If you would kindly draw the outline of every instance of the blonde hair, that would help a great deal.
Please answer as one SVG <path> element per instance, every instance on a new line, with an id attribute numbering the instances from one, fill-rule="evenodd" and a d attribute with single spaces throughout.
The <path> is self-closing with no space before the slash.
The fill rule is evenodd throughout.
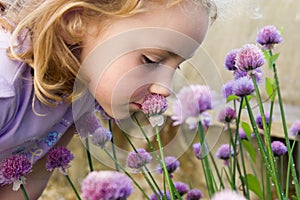
<path id="1" fill-rule="evenodd" d="M 111 17 L 128 17 L 146 10 L 144 4 L 150 0 L 13 0 L 13 3 L 5 3 L 8 1 L 0 0 L 0 4 L 2 19 L 0 23 L 4 28 L 12 33 L 13 41 L 18 41 L 18 45 L 9 47 L 9 55 L 13 58 L 29 64 L 33 69 L 34 74 L 33 79 L 35 95 L 42 102 L 47 105 L 55 106 L 57 102 L 64 101 L 70 102 L 84 91 L 83 84 L 81 89 L 76 88 L 76 94 L 73 90 L 74 83 L 80 66 L 80 62 L 79 57 L 81 49 L 80 44 L 85 31 L 85 24 L 90 18 L 104 19 L 98 21 L 103 22 Z M 208 11 L 215 9 L 214 4 L 209 0 L 201 0 L 202 4 L 206 7 Z M 185 0 L 174 0 L 168 5 L 172 6 Z M 151 0 L 156 3 L 169 3 L 168 0 Z M 213 20 L 217 14 L 211 14 Z M 69 42 L 64 38 L 72 38 Z"/>

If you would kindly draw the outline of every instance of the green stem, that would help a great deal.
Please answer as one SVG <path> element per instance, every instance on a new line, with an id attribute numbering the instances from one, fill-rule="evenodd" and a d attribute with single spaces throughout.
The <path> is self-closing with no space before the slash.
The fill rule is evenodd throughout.
<path id="1" fill-rule="evenodd" d="M 286 183 L 286 199 L 288 199 L 289 190 L 290 174 L 290 168 L 291 167 L 287 167 Z M 291 159 L 293 155 L 293 150 L 294 152 L 295 145 L 297 141 L 295 139 L 292 145 L 291 152 L 288 152 L 288 166 L 290 166 L 291 162 Z"/>
<path id="2" fill-rule="evenodd" d="M 211 152 L 209 152 L 209 154 L 211 159 L 216 172 L 220 183 L 221 188 L 224 189 L 225 187 L 222 180 L 222 177 L 217 166 L 217 165 Z"/>
<path id="3" fill-rule="evenodd" d="M 116 171 L 119 171 L 119 168 L 117 162 L 117 158 L 115 146 L 114 141 L 114 139 L 112 127 L 112 122 L 110 118 L 108 121 L 109 125 L 109 129 L 112 135 L 111 139 L 112 147 L 113 154 L 115 165 Z"/>
<path id="4" fill-rule="evenodd" d="M 80 196 L 75 187 L 73 183 L 68 175 L 65 175 L 65 176 L 67 179 L 72 188 L 75 193 L 78 200 L 81 200 Z"/>
<path id="5" fill-rule="evenodd" d="M 89 166 L 91 172 L 94 171 L 92 160 L 91 154 L 90 153 L 89 142 L 88 138 L 89 137 L 85 138 L 86 149 L 88 162 Z"/>
<path id="6" fill-rule="evenodd" d="M 21 184 L 20 187 L 21 189 L 25 200 L 29 200 L 29 197 L 23 184 Z"/>

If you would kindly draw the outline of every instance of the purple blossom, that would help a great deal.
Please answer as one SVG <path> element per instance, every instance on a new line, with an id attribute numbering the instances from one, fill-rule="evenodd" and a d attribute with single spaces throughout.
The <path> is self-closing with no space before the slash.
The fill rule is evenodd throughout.
<path id="1" fill-rule="evenodd" d="M 235 82 L 236 81 L 232 80 L 227 82 L 223 85 L 222 92 L 225 99 L 226 99 L 231 95 L 233 94 L 233 86 Z"/>
<path id="2" fill-rule="evenodd" d="M 157 192 L 157 194 L 159 197 L 159 199 L 156 198 L 158 197 L 154 194 L 153 193 L 150 197 L 150 200 L 162 200 L 163 199 L 162 194 L 166 197 L 167 200 L 171 200 L 171 196 L 169 192 L 170 191 L 163 192 L 165 191 L 160 191 L 162 192 Z"/>
<path id="3" fill-rule="evenodd" d="M 102 106 L 99 105 L 98 102 L 95 102 L 96 106 L 95 107 L 96 112 L 99 112 L 103 120 L 108 120 L 112 119 L 105 111 L 102 107 Z"/>
<path id="4" fill-rule="evenodd" d="M 167 170 L 170 175 L 178 168 L 180 164 L 178 160 L 175 157 L 171 156 L 167 156 L 166 158 L 165 156 L 165 161 Z M 159 164 L 158 169 L 158 173 L 162 173 L 163 171 L 162 167 Z"/>
<path id="5" fill-rule="evenodd" d="M 61 173 L 66 174 L 66 169 L 70 166 L 69 164 L 74 158 L 74 156 L 66 147 L 62 146 L 58 146 L 60 147 L 55 147 L 51 149 L 48 153 L 47 159 L 46 168 L 48 171 L 52 171 L 56 168 L 60 168 L 59 169 Z"/>
<path id="6" fill-rule="evenodd" d="M 233 147 L 228 144 L 222 144 L 219 148 L 216 153 L 216 157 L 225 161 L 225 165 L 228 166 L 229 166 L 228 159 L 229 161 L 230 156 L 234 156 L 234 151 Z"/>
<path id="7" fill-rule="evenodd" d="M 237 69 L 244 71 L 249 71 L 260 67 L 264 65 L 265 61 L 264 56 L 260 48 L 253 44 L 245 44 L 240 50 L 236 57 L 236 65 Z"/>
<path id="8" fill-rule="evenodd" d="M 102 147 L 100 148 L 104 148 L 106 143 L 111 140 L 112 136 L 112 133 L 107 129 L 102 127 L 98 127 L 100 128 L 96 129 L 94 133 L 92 134 L 91 139 L 93 144 Z"/>
<path id="9" fill-rule="evenodd" d="M 171 117 L 174 121 L 173 125 L 178 125 L 184 123 L 185 123 L 189 124 L 191 129 L 196 127 L 199 121 L 201 121 L 201 114 L 210 109 L 212 109 L 211 94 L 211 93 L 208 87 L 203 85 L 191 85 L 181 89 L 177 96 L 178 99 L 173 103 L 173 111 L 174 113 L 172 117 Z"/>
<path id="10" fill-rule="evenodd" d="M 241 140 L 248 140 L 248 138 L 245 132 L 241 127 L 239 130 L 239 136 Z M 254 133 L 252 133 L 251 136 L 252 139 L 254 137 Z"/>
<path id="11" fill-rule="evenodd" d="M 227 108 L 222 109 L 219 114 L 218 117 L 218 121 L 222 123 L 230 123 L 234 120 L 236 119 L 236 112 L 233 108 L 229 107 L 225 107 Z"/>
<path id="12" fill-rule="evenodd" d="M 29 160 L 25 155 L 21 154 L 17 154 L 12 156 L 11 156 L 4 159 L 0 164 L 0 170 L 1 168 L 0 177 L 0 186 L 2 183 L 7 184 L 8 184 L 20 181 L 23 182 L 22 179 L 24 178 L 23 176 L 27 174 L 31 171 L 32 167 L 32 166 Z"/>
<path id="13" fill-rule="evenodd" d="M 247 77 L 243 77 L 236 80 L 234 85 L 233 88 L 233 92 L 236 96 L 243 97 L 244 97 L 253 93 L 254 91 L 254 85 L 252 81 L 248 78 Z"/>
<path id="14" fill-rule="evenodd" d="M 211 199 L 212 200 L 245 200 L 247 199 L 243 196 L 234 191 L 226 189 L 227 190 L 223 190 L 219 192 L 215 193 Z"/>
<path id="15" fill-rule="evenodd" d="M 127 166 L 134 169 L 138 169 L 151 162 L 152 158 L 152 157 L 145 149 L 141 148 L 135 150 L 138 152 L 136 152 L 134 151 L 129 153 L 129 154 L 127 158 Z"/>
<path id="16" fill-rule="evenodd" d="M 198 189 L 193 189 L 191 190 L 190 190 L 187 194 L 186 200 L 198 200 L 202 198 L 203 196 L 202 192 Z"/>
<path id="17" fill-rule="evenodd" d="M 290 128 L 290 134 L 288 134 L 292 137 L 297 137 L 297 141 L 298 140 L 300 139 L 300 120 L 296 120 L 292 125 Z"/>
<path id="18" fill-rule="evenodd" d="M 194 144 L 193 145 L 193 149 L 195 156 L 199 159 L 203 159 L 204 156 L 206 156 L 205 154 L 203 157 L 202 152 L 202 148 L 200 143 L 196 143 Z M 208 149 L 206 145 L 205 148 L 206 154 L 208 153 Z"/>
<path id="19" fill-rule="evenodd" d="M 88 174 L 86 178 L 82 181 L 81 189 L 82 193 L 82 198 L 86 200 L 97 200 L 101 199 L 106 200 L 125 200 L 131 194 L 133 190 L 133 186 L 131 180 L 125 175 L 119 172 L 113 171 L 93 171 Z"/>
<path id="20" fill-rule="evenodd" d="M 271 25 L 269 25 L 264 27 L 258 32 L 258 34 L 256 40 L 256 41 L 266 49 L 273 49 L 274 45 L 277 44 L 281 43 L 283 40 L 283 39 L 280 33 L 275 26 Z"/>
<path id="21" fill-rule="evenodd" d="M 159 94 L 150 94 L 147 96 L 146 97 L 141 105 L 141 108 L 145 115 L 146 114 L 148 116 L 160 115 L 166 111 L 168 107 L 167 101 L 166 97 L 163 96 Z"/>
<path id="22" fill-rule="evenodd" d="M 176 189 L 180 195 L 181 196 L 185 194 L 189 191 L 189 188 L 187 184 L 183 182 L 177 181 L 179 182 L 175 182 L 174 185 Z"/>
<path id="23" fill-rule="evenodd" d="M 230 51 L 229 51 L 226 56 L 225 59 L 225 68 L 228 70 L 232 71 L 236 70 L 236 57 L 239 51 L 239 49 L 234 49 Z"/>
<path id="24" fill-rule="evenodd" d="M 101 125 L 99 118 L 96 116 L 94 112 L 87 112 L 81 117 L 79 119 L 76 123 L 76 127 L 78 132 L 81 137 L 86 138 L 89 134 L 93 134 Z"/>
<path id="25" fill-rule="evenodd" d="M 257 68 L 249 72 L 240 70 L 235 70 L 233 74 L 234 74 L 235 79 L 238 79 L 242 77 L 246 76 L 250 79 L 251 79 L 251 75 L 253 74 L 257 83 L 259 84 L 263 82 L 264 81 L 263 78 L 263 70 L 261 68 Z"/>
<path id="26" fill-rule="evenodd" d="M 287 152 L 287 148 L 285 144 L 279 141 L 273 141 L 271 144 L 272 151 L 275 156 L 281 156 L 285 154 Z"/>
<path id="27" fill-rule="evenodd" d="M 256 123 L 258 127 L 259 128 L 263 130 L 262 116 L 259 114 L 256 116 Z M 265 113 L 265 115 L 267 126 L 269 126 L 269 124 L 274 120 L 270 119 L 270 117 L 269 113 Z"/>

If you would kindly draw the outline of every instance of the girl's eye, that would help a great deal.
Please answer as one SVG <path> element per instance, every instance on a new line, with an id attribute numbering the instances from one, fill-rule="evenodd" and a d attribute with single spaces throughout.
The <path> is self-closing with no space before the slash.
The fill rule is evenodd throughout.
<path id="1" fill-rule="evenodd" d="M 155 61 L 144 55 L 143 54 L 142 59 L 143 63 L 146 64 L 158 64 L 159 62 L 160 61 Z"/>

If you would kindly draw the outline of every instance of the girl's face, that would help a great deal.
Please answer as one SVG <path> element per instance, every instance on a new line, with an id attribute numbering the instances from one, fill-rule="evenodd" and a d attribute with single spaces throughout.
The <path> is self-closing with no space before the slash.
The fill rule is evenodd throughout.
<path id="1" fill-rule="evenodd" d="M 83 64 L 81 70 L 89 79 L 89 89 L 98 102 L 109 115 L 117 119 L 123 119 L 129 117 L 131 113 L 139 110 L 142 102 L 148 93 L 157 93 L 167 97 L 170 93 L 170 87 L 173 75 L 181 62 L 192 56 L 197 47 L 201 44 L 207 31 L 208 23 L 208 18 L 207 13 L 202 6 L 186 1 L 185 3 L 168 8 L 156 5 L 149 5 L 146 12 L 129 17 L 109 20 L 105 29 L 101 34 L 95 34 L 98 30 L 96 22 L 90 22 L 86 36 L 83 41 L 83 47 L 82 56 Z"/>

